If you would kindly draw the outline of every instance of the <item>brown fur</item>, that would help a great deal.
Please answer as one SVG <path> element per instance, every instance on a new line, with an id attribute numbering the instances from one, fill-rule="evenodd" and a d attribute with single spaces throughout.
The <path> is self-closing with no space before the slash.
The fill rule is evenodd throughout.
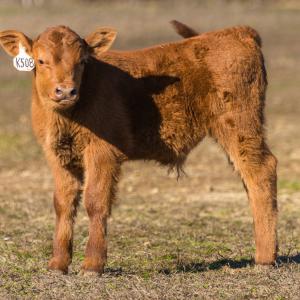
<path id="1" fill-rule="evenodd" d="M 276 234 L 277 207 L 276 200 L 276 159 L 267 146 L 264 135 L 264 105 L 267 80 L 258 34 L 250 27 L 238 27 L 207 33 L 182 41 L 135 51 L 107 51 L 116 34 L 111 29 L 100 29 L 84 40 L 67 27 L 61 26 L 49 29 L 33 42 L 21 33 L 13 31 L 0 32 L 0 43 L 11 56 L 16 54 L 15 44 L 20 41 L 34 57 L 37 63 L 33 81 L 32 108 L 32 122 L 34 131 L 43 148 L 55 179 L 55 189 L 54 204 L 57 217 L 53 251 L 53 257 L 49 263 L 49 268 L 67 272 L 72 254 L 73 225 L 81 189 L 83 189 L 85 206 L 90 219 L 89 236 L 83 266 L 84 271 L 102 272 L 106 259 L 106 227 L 113 200 L 122 162 L 136 159 L 153 160 L 167 166 L 180 168 L 191 150 L 206 136 L 212 137 L 221 145 L 236 169 L 240 173 L 249 197 L 253 214 L 256 248 L 256 264 L 274 264 L 277 249 Z M 75 100 L 65 99 L 65 103 L 57 102 L 52 92 L 58 84 L 80 88 L 79 95 Z"/>

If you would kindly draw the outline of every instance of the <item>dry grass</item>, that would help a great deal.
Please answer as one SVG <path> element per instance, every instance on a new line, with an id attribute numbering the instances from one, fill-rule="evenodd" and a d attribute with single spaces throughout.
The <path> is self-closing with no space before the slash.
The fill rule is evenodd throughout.
<path id="1" fill-rule="evenodd" d="M 10 60 L 1 51 L 0 97 L 0 299 L 159 299 L 299 299 L 300 261 L 300 143 L 299 124 L 300 104 L 299 53 L 300 47 L 299 32 L 295 29 L 300 27 L 300 9 L 297 1 L 269 1 L 263 7 L 259 1 L 201 1 L 145 1 L 127 1 L 96 3 L 85 5 L 78 1 L 54 1 L 44 7 L 23 10 L 9 1 L 0 1 L 0 29 L 19 28 L 33 37 L 47 26 L 57 24 L 67 24 L 84 35 L 99 25 L 112 25 L 120 31 L 115 48 L 134 48 L 179 39 L 168 24 L 169 20 L 176 18 L 186 22 L 201 31 L 242 23 L 252 25 L 261 32 L 269 75 L 269 86 L 267 106 L 268 134 L 271 146 L 279 160 L 279 197 L 280 219 L 279 227 L 280 257 L 275 267 L 255 267 L 252 262 L 254 247 L 252 239 L 252 222 L 247 200 L 240 181 L 227 164 L 225 157 L 218 147 L 210 141 L 206 141 L 194 151 L 187 162 L 186 169 L 188 176 L 177 182 L 174 175 L 167 176 L 167 171 L 153 164 L 141 162 L 126 164 L 123 171 L 124 176 L 120 184 L 119 201 L 114 209 L 109 228 L 109 260 L 103 278 L 82 277 L 78 274 L 87 237 L 87 219 L 84 209 L 80 210 L 76 227 L 74 260 L 69 275 L 65 276 L 49 273 L 46 269 L 47 260 L 50 256 L 54 217 L 51 200 L 52 186 L 51 177 L 30 130 L 30 75 L 14 71 Z"/>

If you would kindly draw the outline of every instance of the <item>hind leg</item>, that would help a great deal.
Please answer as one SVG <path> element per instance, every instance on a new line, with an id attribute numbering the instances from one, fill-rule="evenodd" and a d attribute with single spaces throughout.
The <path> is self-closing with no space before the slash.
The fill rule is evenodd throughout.
<path id="1" fill-rule="evenodd" d="M 270 264 L 274 263 L 277 253 L 277 236 L 276 232 L 277 220 L 277 184 L 276 167 L 277 161 L 265 142 L 262 125 L 258 119 L 251 119 L 251 115 L 245 113 L 241 113 L 233 117 L 223 116 L 215 123 L 212 131 L 212 135 L 228 154 L 230 159 L 233 163 L 236 170 L 238 170 L 241 176 L 249 198 L 253 216 L 256 249 L 255 262 L 258 264 Z"/>

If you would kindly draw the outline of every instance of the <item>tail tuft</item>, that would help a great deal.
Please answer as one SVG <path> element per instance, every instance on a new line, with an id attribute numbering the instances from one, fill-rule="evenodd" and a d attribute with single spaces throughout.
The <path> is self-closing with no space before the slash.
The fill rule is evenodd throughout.
<path id="1" fill-rule="evenodd" d="M 199 35 L 199 33 L 195 31 L 195 30 L 180 22 L 176 20 L 173 20 L 170 22 L 173 27 L 177 33 L 181 36 L 185 38 L 188 38 L 193 37 Z"/>

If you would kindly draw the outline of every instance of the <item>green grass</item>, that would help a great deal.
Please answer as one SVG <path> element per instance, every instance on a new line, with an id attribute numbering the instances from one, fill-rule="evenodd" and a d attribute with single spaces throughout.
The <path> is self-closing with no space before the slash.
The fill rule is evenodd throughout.
<path id="1" fill-rule="evenodd" d="M 21 162 L 27 160 L 28 162 L 34 160 L 41 158 L 41 149 L 37 144 L 34 138 L 31 134 L 10 133 L 4 134 L 6 133 L 0 133 L 0 166 L 3 165 L 3 166 L 14 163 Z"/>
<path id="2" fill-rule="evenodd" d="M 23 75 L 25 76 L 15 78 L 1 79 L 1 94 L 2 92 L 9 93 L 13 93 L 16 91 L 22 91 L 30 89 L 31 85 L 31 74 L 27 74 L 28 76 Z"/>
<path id="3" fill-rule="evenodd" d="M 109 226 L 109 255 L 105 273 L 102 278 L 90 279 L 79 275 L 80 266 L 84 257 L 84 250 L 87 239 L 87 228 L 88 224 L 84 208 L 80 209 L 75 230 L 74 256 L 69 275 L 65 276 L 49 273 L 46 268 L 47 262 L 51 255 L 51 244 L 54 222 L 54 218 L 51 200 L 51 187 L 48 170 L 38 164 L 35 168 L 27 170 L 33 175 L 27 177 L 27 181 L 20 181 L 19 176 L 13 173 L 2 174 L 0 179 L 4 186 L 10 183 L 9 189 L 0 190 L 1 216 L 0 233 L 0 274 L 1 278 L 0 291 L 23 298 L 49 298 L 70 297 L 76 299 L 83 297 L 95 298 L 100 295 L 106 299 L 133 299 L 141 297 L 149 298 L 182 299 L 206 295 L 208 298 L 219 299 L 245 298 L 282 297 L 286 295 L 286 291 L 278 292 L 278 281 L 285 279 L 284 284 L 291 282 L 291 272 L 296 276 L 300 271 L 298 265 L 293 263 L 285 263 L 279 268 L 260 269 L 254 266 L 252 260 L 254 252 L 250 219 L 241 217 L 249 214 L 247 202 L 241 200 L 241 195 L 224 193 L 222 199 L 218 196 L 211 198 L 212 194 L 202 194 L 201 210 L 197 199 L 182 203 L 180 199 L 186 195 L 185 184 L 176 186 L 176 197 L 166 207 L 165 202 L 173 192 L 159 185 L 165 175 L 160 174 L 156 168 L 151 172 L 156 178 L 153 182 L 164 193 L 163 202 L 159 193 L 149 201 L 145 194 L 148 190 L 144 186 L 142 177 L 133 181 L 128 175 L 121 184 L 120 196 L 123 202 L 113 210 L 113 217 Z M 299 205 L 290 206 L 290 202 L 282 201 L 281 205 L 285 211 L 285 219 L 281 221 L 281 228 L 288 232 L 292 222 L 296 243 L 300 243 L 297 219 L 289 219 L 288 216 L 300 211 Z M 287 253 L 288 244 L 282 243 L 280 253 Z M 187 222 L 203 212 L 205 216 L 204 221 L 200 216 L 193 222 Z M 289 295 L 297 295 L 297 289 L 290 286 Z M 129 185 L 133 185 L 133 191 L 128 193 L 125 188 Z M 142 163 L 135 167 L 134 176 L 140 169 Z M 123 172 L 128 172 L 132 167 L 128 165 Z M 156 222 L 152 219 L 154 210 Z M 30 189 L 31 197 L 26 196 Z M 223 213 L 228 207 L 227 216 Z M 296 249 L 294 244 L 291 256 Z M 223 235 L 216 234 L 223 230 Z M 28 191 L 24 195 L 21 190 Z M 266 280 L 273 277 L 274 281 Z"/>
<path id="4" fill-rule="evenodd" d="M 279 190 L 282 190 L 290 192 L 296 192 L 300 191 L 300 181 L 295 181 L 285 180 L 283 179 L 278 181 L 278 186 Z"/>

